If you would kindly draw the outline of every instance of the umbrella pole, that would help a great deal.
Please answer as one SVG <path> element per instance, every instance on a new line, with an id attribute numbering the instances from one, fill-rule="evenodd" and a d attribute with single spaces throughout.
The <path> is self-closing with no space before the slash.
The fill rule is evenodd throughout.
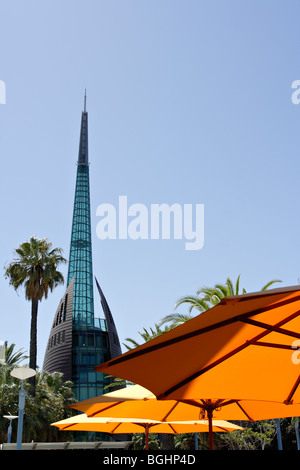
<path id="1" fill-rule="evenodd" d="M 282 450 L 282 441 L 281 434 L 280 421 L 281 420 L 277 419 L 274 421 L 276 422 L 277 432 L 277 438 L 278 446 L 278 450 Z"/>
<path id="2" fill-rule="evenodd" d="M 195 445 L 195 450 L 198 450 L 199 449 L 198 444 L 198 433 L 194 433 Z"/>
<path id="3" fill-rule="evenodd" d="M 209 423 L 209 449 L 212 450 L 213 450 L 213 434 L 212 423 L 212 419 L 213 413 L 212 408 L 209 407 L 207 410 L 207 414 Z"/>
<path id="4" fill-rule="evenodd" d="M 146 424 L 145 429 L 146 444 L 145 447 L 147 451 L 149 448 L 149 426 L 150 425 Z"/>
<path id="5" fill-rule="evenodd" d="M 300 450 L 300 446 L 299 429 L 299 417 L 296 418 L 295 427 L 296 436 L 297 446 L 297 450 Z"/>

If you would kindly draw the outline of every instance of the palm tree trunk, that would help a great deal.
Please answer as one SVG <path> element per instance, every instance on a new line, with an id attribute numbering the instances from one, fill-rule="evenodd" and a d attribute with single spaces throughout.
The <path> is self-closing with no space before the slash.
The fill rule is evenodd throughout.
<path id="1" fill-rule="evenodd" d="M 38 304 L 38 300 L 34 299 L 32 299 L 31 310 L 31 317 L 30 340 L 30 356 L 29 367 L 35 370 L 36 370 L 37 364 L 36 365 L 37 359 L 37 324 Z M 29 383 L 33 386 L 31 392 L 34 397 L 35 395 L 35 376 L 29 379 Z"/>

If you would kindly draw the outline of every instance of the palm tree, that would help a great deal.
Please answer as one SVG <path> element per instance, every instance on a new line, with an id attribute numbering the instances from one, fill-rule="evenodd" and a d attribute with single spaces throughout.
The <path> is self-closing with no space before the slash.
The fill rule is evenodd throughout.
<path id="1" fill-rule="evenodd" d="M 240 290 L 240 274 L 234 284 L 229 276 L 224 284 L 216 284 L 213 288 L 203 287 L 196 292 L 196 296 L 184 296 L 177 301 L 175 308 L 183 304 L 189 304 L 189 313 L 184 315 L 177 313 L 170 314 L 166 316 L 159 322 L 159 326 L 169 322 L 171 329 L 193 318 L 191 310 L 196 309 L 200 314 L 216 305 L 225 297 L 238 295 L 247 293 L 246 292 L 245 288 Z M 271 280 L 261 288 L 262 291 L 266 290 L 275 283 L 283 281 L 280 280 Z"/>
<path id="2" fill-rule="evenodd" d="M 167 326 L 162 330 L 160 325 L 159 324 L 155 324 L 155 330 L 152 328 L 150 328 L 150 333 L 147 329 L 143 328 L 143 333 L 139 332 L 139 334 L 145 342 L 146 342 L 164 333 L 170 329 L 171 328 Z M 132 344 L 131 345 L 131 346 L 125 343 L 122 344 L 128 349 L 126 350 L 130 350 L 139 346 L 139 343 L 135 340 L 131 338 L 127 338 L 124 340 Z"/>
<path id="3" fill-rule="evenodd" d="M 17 258 L 11 262 L 5 270 L 5 277 L 9 279 L 9 283 L 17 290 L 24 285 L 25 289 L 25 299 L 31 301 L 31 318 L 30 341 L 30 356 L 29 367 L 36 370 L 37 352 L 37 324 L 38 304 L 43 298 L 47 299 L 49 290 L 52 292 L 55 287 L 64 282 L 64 277 L 58 269 L 59 264 L 67 262 L 62 255 L 62 250 L 58 248 L 51 249 L 52 245 L 47 238 L 42 239 L 32 236 L 28 241 L 21 244 L 15 251 Z M 33 386 L 33 395 L 35 392 L 35 377 L 31 382 Z"/>
<path id="4" fill-rule="evenodd" d="M 14 353 L 15 344 L 8 345 L 6 340 L 3 347 L 4 351 L 3 357 L 4 357 L 3 361 L 0 361 L 0 386 L 4 384 L 8 384 L 11 380 L 10 373 L 14 367 L 19 365 L 22 362 L 28 358 L 21 349 L 15 352 Z"/>
<path id="5" fill-rule="evenodd" d="M 7 340 L 5 343 L 5 363 L 8 365 L 15 365 L 19 364 L 25 360 L 29 358 L 29 356 L 25 355 L 21 348 L 15 352 L 14 353 L 15 344 L 7 345 Z"/>

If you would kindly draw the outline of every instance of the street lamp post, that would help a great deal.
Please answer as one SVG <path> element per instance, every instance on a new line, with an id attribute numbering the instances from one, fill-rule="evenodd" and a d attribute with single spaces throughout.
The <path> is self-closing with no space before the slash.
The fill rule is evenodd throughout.
<path id="1" fill-rule="evenodd" d="M 37 372 L 33 369 L 22 367 L 11 370 L 11 376 L 12 376 L 21 380 L 21 386 L 19 394 L 19 410 L 18 421 L 17 440 L 17 444 L 16 449 L 21 451 L 22 447 L 23 422 L 25 402 L 25 391 L 23 387 L 23 382 L 27 379 L 34 376 Z"/>
<path id="2" fill-rule="evenodd" d="M 8 415 L 4 415 L 4 418 L 9 419 L 10 423 L 9 422 L 8 432 L 7 443 L 11 443 L 12 426 L 12 420 L 18 418 L 18 416 Z"/>

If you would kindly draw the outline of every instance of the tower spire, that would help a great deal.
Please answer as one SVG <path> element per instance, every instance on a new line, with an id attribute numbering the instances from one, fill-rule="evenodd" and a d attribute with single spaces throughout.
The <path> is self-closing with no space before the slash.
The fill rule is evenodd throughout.
<path id="1" fill-rule="evenodd" d="M 80 138 L 79 149 L 78 160 L 78 164 L 87 164 L 89 163 L 88 154 L 88 114 L 86 110 L 86 91 L 85 89 L 84 102 L 84 111 L 82 112 L 81 123 Z"/>
<path id="2" fill-rule="evenodd" d="M 43 369 L 51 373 L 57 371 L 63 373 L 64 380 L 71 380 L 73 384 L 73 392 L 77 400 L 82 400 L 103 394 L 107 379 L 94 371 L 94 366 L 103 362 L 105 357 L 109 358 L 118 356 L 122 353 L 116 328 L 108 305 L 98 282 L 96 281 L 105 318 L 95 318 L 94 303 L 91 224 L 88 149 L 88 114 L 86 110 L 86 91 L 85 89 L 84 102 L 84 110 L 81 114 L 80 140 L 75 191 L 67 284 L 66 292 L 56 311 L 53 324 L 52 324 L 45 356 Z"/>

